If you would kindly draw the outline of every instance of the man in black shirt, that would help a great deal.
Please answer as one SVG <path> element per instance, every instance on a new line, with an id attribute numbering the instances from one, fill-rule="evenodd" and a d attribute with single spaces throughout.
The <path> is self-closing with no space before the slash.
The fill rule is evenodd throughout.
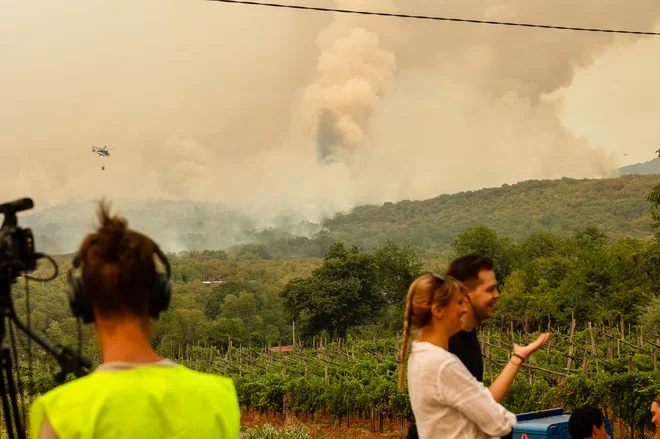
<path id="1" fill-rule="evenodd" d="M 476 330 L 468 331 L 462 330 L 450 338 L 449 343 L 449 351 L 457 356 L 470 372 L 478 381 L 483 382 L 483 372 L 484 368 L 481 350 Z"/>
<path id="2" fill-rule="evenodd" d="M 470 305 L 463 321 L 463 329 L 449 339 L 449 351 L 458 357 L 471 373 L 479 382 L 483 382 L 483 362 L 480 345 L 477 336 L 477 327 L 481 322 L 494 316 L 496 303 L 500 296 L 496 277 L 494 271 L 494 265 L 491 259 L 474 255 L 470 255 L 451 261 L 444 275 L 453 277 L 461 281 L 468 289 L 467 297 Z M 547 342 L 550 334 L 542 334 L 536 341 L 524 347 L 514 344 L 514 356 L 519 357 L 516 361 L 510 360 L 495 381 L 491 385 L 489 389 L 495 400 L 500 404 L 506 395 L 521 364 L 519 360 L 524 360 Z M 408 431 L 408 439 L 418 439 L 416 425 L 412 421 Z M 503 439 L 510 438 L 510 434 Z"/>

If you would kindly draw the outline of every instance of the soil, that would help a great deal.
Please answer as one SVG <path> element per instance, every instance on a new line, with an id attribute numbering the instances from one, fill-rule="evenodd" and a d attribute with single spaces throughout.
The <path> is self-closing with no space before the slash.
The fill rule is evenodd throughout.
<path id="1" fill-rule="evenodd" d="M 344 419 L 341 426 L 329 416 L 322 417 L 317 414 L 313 423 L 309 417 L 305 423 L 305 418 L 296 418 L 292 416 L 285 418 L 281 416 L 276 416 L 256 413 L 251 411 L 249 412 L 242 410 L 241 415 L 241 426 L 250 427 L 263 425 L 268 423 L 276 427 L 282 427 L 286 425 L 305 425 L 310 429 L 312 438 L 355 439 L 406 439 L 407 425 L 402 429 L 396 422 L 392 422 L 392 428 L 390 429 L 389 421 L 386 421 L 384 427 L 384 433 L 370 433 L 371 420 L 367 419 L 350 418 L 350 429 L 346 425 L 346 420 Z"/>

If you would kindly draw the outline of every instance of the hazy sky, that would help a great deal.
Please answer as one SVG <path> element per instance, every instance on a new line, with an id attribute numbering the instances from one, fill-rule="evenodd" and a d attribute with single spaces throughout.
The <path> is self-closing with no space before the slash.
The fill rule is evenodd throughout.
<path id="1" fill-rule="evenodd" d="M 429 198 L 444 193 L 499 185 L 533 178 L 598 177 L 621 165 L 652 159 L 659 144 L 660 125 L 654 120 L 659 97 L 660 37 L 636 37 L 306 12 L 191 0 L 83 1 L 32 2 L 4 0 L 0 3 L 0 126 L 0 201 L 30 195 L 39 206 L 101 198 L 153 198 L 221 201 L 268 215 L 291 211 L 312 219 L 363 203 Z M 511 21 L 525 21 L 572 26 L 659 30 L 660 1 L 582 0 L 514 0 L 461 2 L 440 0 L 282 0 L 291 3 Z M 91 154 L 92 145 L 113 148 L 108 159 Z"/>

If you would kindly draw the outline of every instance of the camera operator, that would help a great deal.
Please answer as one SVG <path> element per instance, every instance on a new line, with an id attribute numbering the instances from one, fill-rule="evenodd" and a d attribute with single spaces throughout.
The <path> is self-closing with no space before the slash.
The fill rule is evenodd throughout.
<path id="1" fill-rule="evenodd" d="M 69 299 L 74 314 L 86 323 L 95 323 L 102 351 L 103 363 L 91 374 L 57 387 L 34 401 L 30 415 L 32 439 L 58 438 L 62 439 L 88 437 L 101 438 L 239 438 L 240 416 L 237 395 L 232 381 L 225 377 L 197 372 L 159 356 L 152 348 L 149 335 L 150 318 L 155 318 L 168 307 L 170 299 L 169 264 L 157 245 L 147 237 L 128 228 L 125 220 L 109 215 L 108 206 L 102 202 L 99 211 L 101 226 L 96 233 L 85 238 L 75 259 L 73 268 L 82 268 L 82 278 L 74 278 L 69 271 Z M 167 267 L 168 277 L 156 271 L 154 252 Z"/>

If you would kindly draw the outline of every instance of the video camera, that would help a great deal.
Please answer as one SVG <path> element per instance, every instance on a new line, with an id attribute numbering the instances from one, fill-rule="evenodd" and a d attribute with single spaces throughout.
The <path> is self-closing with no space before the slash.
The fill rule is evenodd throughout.
<path id="1" fill-rule="evenodd" d="M 63 383 L 67 374 L 72 373 L 78 377 L 86 375 L 85 369 L 91 368 L 91 362 L 71 347 L 53 346 L 36 334 L 17 317 L 11 297 L 11 286 L 20 274 L 25 274 L 26 282 L 32 278 L 26 274 L 35 270 L 39 259 L 44 258 L 52 263 L 55 272 L 49 279 L 35 279 L 41 281 L 48 281 L 56 278 L 58 271 L 57 263 L 50 256 L 36 252 L 34 238 L 31 229 L 18 227 L 16 213 L 34 208 L 34 202 L 27 197 L 0 205 L 0 214 L 4 214 L 4 221 L 0 230 L 0 398 L 9 439 L 14 439 L 14 426 L 19 439 L 25 439 L 25 411 L 23 411 L 23 422 L 21 422 L 17 400 L 17 394 L 12 373 L 12 361 L 10 351 L 4 342 L 7 320 L 28 336 L 29 340 L 34 340 L 47 352 L 57 360 L 61 367 L 61 371 L 55 375 L 56 382 Z"/>
<path id="2" fill-rule="evenodd" d="M 28 198 L 23 198 L 18 200 L 0 205 L 0 214 L 4 214 L 4 221 L 0 230 L 0 278 L 7 277 L 15 278 L 21 271 L 26 272 L 32 272 L 36 267 L 36 262 L 39 257 L 35 252 L 34 239 L 31 229 L 19 227 L 16 215 L 17 212 L 28 210 L 34 207 L 33 201 Z"/>

